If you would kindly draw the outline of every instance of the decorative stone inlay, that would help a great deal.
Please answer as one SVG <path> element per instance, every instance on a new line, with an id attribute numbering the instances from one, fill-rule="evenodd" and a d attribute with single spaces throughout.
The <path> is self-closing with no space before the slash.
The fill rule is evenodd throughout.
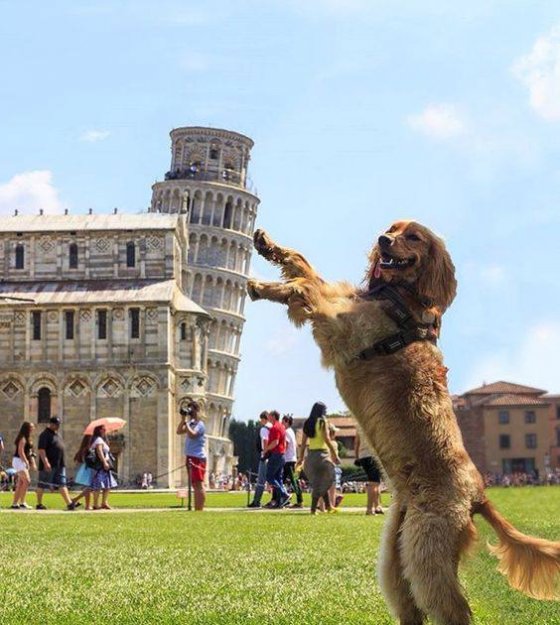
<path id="1" fill-rule="evenodd" d="M 12 380 L 10 380 L 0 388 L 2 392 L 8 399 L 13 400 L 22 390 L 19 385 Z"/>
<path id="2" fill-rule="evenodd" d="M 17 325 L 21 325 L 25 323 L 26 318 L 26 314 L 25 313 L 20 311 L 15 313 L 15 321 Z"/>
<path id="3" fill-rule="evenodd" d="M 113 310 L 113 316 L 114 318 L 119 320 L 123 319 L 124 314 L 124 310 L 121 308 L 117 308 Z"/>
<path id="4" fill-rule="evenodd" d="M 157 320 L 158 314 L 158 309 L 154 307 L 155 308 L 148 308 L 147 311 L 147 317 L 150 321 L 154 321 Z"/>
<path id="5" fill-rule="evenodd" d="M 70 383 L 67 387 L 67 389 L 73 396 L 77 398 L 84 394 L 87 388 L 86 384 L 84 384 L 80 379 L 76 379 Z"/>
<path id="6" fill-rule="evenodd" d="M 54 322 L 58 320 L 58 313 L 55 311 L 50 311 L 48 314 L 48 320 L 52 322 Z"/>
<path id="7" fill-rule="evenodd" d="M 154 236 L 149 236 L 146 240 L 146 245 L 148 250 L 153 251 L 157 251 L 161 249 L 162 247 L 163 242 L 163 238 L 162 237 Z"/>
<path id="8" fill-rule="evenodd" d="M 46 253 L 48 253 L 53 250 L 55 246 L 55 242 L 51 237 L 47 236 L 42 236 L 39 242 L 39 247 Z"/>
<path id="9" fill-rule="evenodd" d="M 111 245 L 111 241 L 107 238 L 101 238 L 96 240 L 94 245 L 95 245 L 96 250 L 102 253 L 104 253 L 108 251 Z"/>
<path id="10" fill-rule="evenodd" d="M 85 310 L 80 312 L 80 319 L 83 321 L 89 321 L 91 318 L 91 314 L 89 310 Z"/>
<path id="11" fill-rule="evenodd" d="M 152 395 L 155 389 L 155 385 L 152 379 L 145 377 L 136 380 L 134 384 L 134 390 L 138 392 L 142 397 L 148 397 Z"/>
<path id="12" fill-rule="evenodd" d="M 107 397 L 115 397 L 120 395 L 121 391 L 121 386 L 119 382 L 113 378 L 108 378 L 100 387 L 101 394 Z"/>
<path id="13" fill-rule="evenodd" d="M 192 386 L 192 380 L 189 378 L 185 378 L 180 382 L 181 389 L 187 392 L 191 390 Z"/>

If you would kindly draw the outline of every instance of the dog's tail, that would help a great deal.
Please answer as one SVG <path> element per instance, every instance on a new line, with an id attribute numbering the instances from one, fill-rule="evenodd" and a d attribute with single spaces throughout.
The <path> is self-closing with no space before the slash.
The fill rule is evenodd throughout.
<path id="1" fill-rule="evenodd" d="M 498 535 L 499 543 L 496 547 L 489 545 L 490 550 L 499 560 L 498 570 L 507 577 L 509 584 L 514 588 L 536 599 L 560 600 L 560 542 L 554 542 L 525 535 L 512 526 L 496 509 L 489 500 L 487 500 L 477 506 L 476 512 L 480 513 L 490 524 Z"/>

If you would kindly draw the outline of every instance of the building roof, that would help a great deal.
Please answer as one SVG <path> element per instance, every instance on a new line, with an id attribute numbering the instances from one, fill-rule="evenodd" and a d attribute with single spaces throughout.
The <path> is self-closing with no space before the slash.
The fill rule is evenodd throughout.
<path id="1" fill-rule="evenodd" d="M 531 387 L 503 381 L 499 381 L 485 385 L 465 392 L 463 395 L 484 395 L 507 394 L 536 395 L 543 395 L 547 391 Z"/>
<path id="2" fill-rule="evenodd" d="M 187 297 L 178 287 L 174 280 L 91 280 L 93 281 L 25 282 L 27 283 L 0 282 L 0 298 L 7 298 L 0 304 L 4 306 L 36 306 L 61 305 L 95 304 L 139 304 L 149 302 L 171 303 L 176 310 L 201 314 L 209 316 L 207 312 Z"/>
<path id="3" fill-rule="evenodd" d="M 156 213 L 143 213 L 139 214 L 55 215 L 20 215 L 8 217 L 3 217 L 0 223 L 0 233 L 7 232 L 40 232 L 92 230 L 90 231 L 111 230 L 175 230 L 179 218 L 177 214 L 173 215 Z"/>
<path id="4" fill-rule="evenodd" d="M 478 403 L 488 407 L 530 406 L 549 406 L 550 402 L 542 398 L 529 395 L 514 394 L 510 392 L 510 394 L 499 395 L 482 400 Z"/>

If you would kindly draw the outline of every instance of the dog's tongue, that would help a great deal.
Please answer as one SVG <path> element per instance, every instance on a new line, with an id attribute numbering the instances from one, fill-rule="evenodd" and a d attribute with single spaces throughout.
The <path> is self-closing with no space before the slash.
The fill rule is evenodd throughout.
<path id="1" fill-rule="evenodd" d="M 375 266 L 374 269 L 374 278 L 379 279 L 381 276 L 381 271 L 380 262 L 378 261 Z"/>

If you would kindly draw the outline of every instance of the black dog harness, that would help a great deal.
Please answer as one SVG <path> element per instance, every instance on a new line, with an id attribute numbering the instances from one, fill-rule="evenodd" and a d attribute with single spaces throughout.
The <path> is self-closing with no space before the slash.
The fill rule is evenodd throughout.
<path id="1" fill-rule="evenodd" d="M 399 331 L 377 342 L 360 352 L 357 356 L 358 360 L 368 361 L 376 356 L 392 354 L 414 342 L 426 340 L 436 344 L 437 332 L 435 323 L 421 323 L 416 320 L 406 305 L 403 299 L 396 289 L 388 284 L 382 284 L 372 289 L 368 294 L 368 298 L 389 300 L 391 306 L 384 312 L 399 326 Z M 430 302 L 423 302 L 427 307 Z"/>

